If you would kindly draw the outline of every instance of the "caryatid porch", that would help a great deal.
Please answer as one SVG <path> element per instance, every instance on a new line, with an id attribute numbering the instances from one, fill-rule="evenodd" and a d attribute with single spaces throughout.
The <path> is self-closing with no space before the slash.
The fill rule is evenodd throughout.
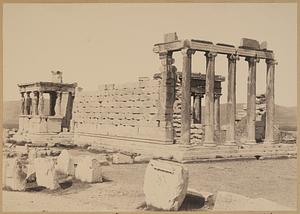
<path id="1" fill-rule="evenodd" d="M 235 130 L 236 104 L 236 63 L 243 56 L 248 63 L 248 79 L 247 100 L 247 140 L 246 144 L 255 144 L 256 97 L 256 65 L 261 59 L 265 59 L 266 63 L 266 124 L 265 143 L 274 143 L 274 137 L 273 129 L 274 123 L 274 83 L 275 61 L 273 51 L 267 50 L 266 43 L 259 44 L 258 41 L 250 39 L 241 39 L 241 46 L 237 48 L 231 45 L 223 44 L 213 44 L 212 42 L 200 40 L 178 40 L 176 33 L 165 34 L 164 43 L 154 44 L 154 52 L 159 54 L 162 65 L 162 88 L 167 88 L 169 84 L 168 81 L 173 70 L 173 66 L 174 60 L 172 56 L 174 52 L 181 51 L 183 59 L 182 74 L 182 93 L 181 116 L 181 142 L 185 144 L 190 144 L 191 110 L 191 73 L 192 55 L 197 51 L 201 51 L 205 53 L 206 61 L 205 101 L 205 135 L 204 146 L 216 146 L 215 134 L 217 117 L 215 113 L 219 109 L 216 110 L 214 85 L 215 71 L 215 58 L 219 55 L 223 55 L 227 56 L 228 62 L 228 95 L 227 99 L 228 105 L 227 110 L 228 124 L 228 128 L 226 132 L 226 141 L 225 145 L 236 145 Z M 166 132 L 171 131 L 172 120 L 168 121 L 169 117 L 164 116 L 171 114 L 170 108 L 172 105 L 172 100 L 168 98 L 170 94 L 167 89 L 161 91 L 161 118 L 166 126 Z"/>
<path id="2" fill-rule="evenodd" d="M 75 90 L 77 83 L 68 84 L 66 83 L 62 83 L 62 72 L 56 71 L 52 73 L 52 82 L 38 82 L 30 83 L 18 84 L 21 96 L 21 106 L 19 120 L 19 133 L 58 133 L 62 131 L 62 128 L 70 129 L 70 122 L 72 114 L 72 107 L 73 101 L 75 94 Z M 46 112 L 45 103 L 45 93 L 49 94 L 49 112 Z"/>

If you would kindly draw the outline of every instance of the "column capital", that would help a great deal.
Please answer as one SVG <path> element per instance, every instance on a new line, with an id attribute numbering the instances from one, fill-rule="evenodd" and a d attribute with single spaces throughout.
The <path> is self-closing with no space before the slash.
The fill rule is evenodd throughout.
<path id="1" fill-rule="evenodd" d="M 257 57 L 246 57 L 245 60 L 250 63 L 252 64 L 255 63 L 259 63 L 260 59 Z"/>
<path id="2" fill-rule="evenodd" d="M 267 59 L 265 60 L 267 64 L 272 65 L 278 65 L 278 62 L 274 59 Z"/>
<path id="3" fill-rule="evenodd" d="M 172 51 L 161 51 L 163 52 L 159 52 L 159 57 L 160 59 L 164 59 L 168 57 L 172 57 L 173 53 Z"/>
<path id="4" fill-rule="evenodd" d="M 180 50 L 182 51 L 180 52 L 184 55 L 182 56 L 186 56 L 187 55 L 189 57 L 196 52 L 195 50 L 188 48 L 184 48 Z"/>
<path id="5" fill-rule="evenodd" d="M 208 58 L 214 58 L 218 55 L 217 54 L 216 52 L 209 51 L 205 53 L 205 56 Z"/>
<path id="6" fill-rule="evenodd" d="M 238 54 L 228 54 L 227 57 L 229 61 L 234 62 L 235 62 L 240 59 Z"/>
<path id="7" fill-rule="evenodd" d="M 195 93 L 195 97 L 199 97 L 201 98 L 205 95 L 202 93 Z"/>

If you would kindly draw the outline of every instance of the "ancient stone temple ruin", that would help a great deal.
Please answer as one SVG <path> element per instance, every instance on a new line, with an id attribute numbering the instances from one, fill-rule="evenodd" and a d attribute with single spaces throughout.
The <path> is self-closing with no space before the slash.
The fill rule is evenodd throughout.
<path id="1" fill-rule="evenodd" d="M 179 40 L 176 33 L 165 34 L 164 42 L 154 45 L 154 52 L 158 54 L 161 64 L 160 73 L 154 73 L 153 77 L 141 77 L 134 83 L 100 85 L 96 91 L 75 90 L 76 84 L 66 84 L 61 81 L 61 72 L 53 72 L 53 82 L 42 82 L 19 85 L 22 99 L 22 106 L 20 120 L 20 131 L 32 133 L 58 133 L 65 129 L 71 134 L 73 144 L 87 144 L 160 157 L 180 161 L 192 161 L 204 158 L 214 158 L 218 156 L 232 158 L 241 157 L 247 154 L 251 156 L 257 153 L 259 146 L 256 141 L 256 64 L 265 59 L 266 71 L 265 117 L 261 137 L 264 146 L 262 152 L 272 152 L 278 144 L 274 139 L 274 75 L 276 62 L 272 51 L 267 49 L 265 42 L 261 43 L 251 39 L 242 39 L 239 48 L 231 45 L 193 39 L 189 40 Z M 247 105 L 246 115 L 243 120 L 237 118 L 236 105 L 236 71 L 236 63 L 243 58 L 248 65 L 248 71 L 243 71 L 248 74 Z M 226 78 L 215 74 L 215 58 L 226 56 L 228 61 L 227 100 L 227 122 L 226 129 L 221 128 L 220 119 L 220 97 L 222 93 L 222 83 Z M 196 51 L 203 52 L 206 59 L 206 70 L 192 72 L 192 56 Z M 172 57 L 175 52 L 181 52 L 183 61 L 182 71 L 177 71 L 174 58 Z M 43 93 L 50 93 L 50 110 L 48 116 L 44 113 Z M 237 127 L 243 131 L 243 142 L 236 132 Z M 237 121 L 245 121 L 243 130 L 237 125 Z M 202 102 L 206 104 L 202 116 Z"/>
<path id="2" fill-rule="evenodd" d="M 273 131 L 274 121 L 274 80 L 275 62 L 272 50 L 267 50 L 266 43 L 260 45 L 258 41 L 250 39 L 242 39 L 239 49 L 227 44 L 213 44 L 212 42 L 199 40 L 178 40 L 177 34 L 166 34 L 164 43 L 154 45 L 154 52 L 158 53 L 163 66 L 162 85 L 161 89 L 168 88 L 168 81 L 171 77 L 174 60 L 172 57 L 173 52 L 181 51 L 183 58 L 182 82 L 181 121 L 181 141 L 186 144 L 190 143 L 190 130 L 191 119 L 190 115 L 191 73 L 191 65 L 192 55 L 197 51 L 205 52 L 206 61 L 205 94 L 205 135 L 204 146 L 215 146 L 217 142 L 215 139 L 215 131 L 219 129 L 217 119 L 220 115 L 213 113 L 219 111 L 214 103 L 217 99 L 215 93 L 214 81 L 215 75 L 215 59 L 218 54 L 227 56 L 228 60 L 228 92 L 227 103 L 228 128 L 226 131 L 226 141 L 225 145 L 236 145 L 235 132 L 236 96 L 236 66 L 237 60 L 242 57 L 247 61 L 249 66 L 248 75 L 248 80 L 247 103 L 247 140 L 246 144 L 255 144 L 256 94 L 256 65 L 261 59 L 265 59 L 267 79 L 266 86 L 266 126 L 265 143 L 274 143 Z M 161 99 L 166 102 L 172 102 L 169 98 L 168 90 L 161 90 Z M 173 109 L 165 107 L 162 111 L 164 111 L 164 115 L 172 114 Z M 162 118 L 171 125 L 172 121 L 168 118 Z"/>
<path id="3" fill-rule="evenodd" d="M 58 71 L 52 71 L 52 82 L 38 82 L 18 84 L 21 96 L 21 107 L 19 119 L 19 134 L 27 134 L 32 137 L 40 135 L 41 138 L 47 135 L 56 134 L 62 132 L 63 130 L 70 131 L 70 122 L 72 115 L 72 109 L 75 93 L 76 83 L 68 84 L 62 82 L 62 72 Z M 45 93 L 49 95 L 49 102 L 46 103 L 50 106 L 46 106 Z"/>

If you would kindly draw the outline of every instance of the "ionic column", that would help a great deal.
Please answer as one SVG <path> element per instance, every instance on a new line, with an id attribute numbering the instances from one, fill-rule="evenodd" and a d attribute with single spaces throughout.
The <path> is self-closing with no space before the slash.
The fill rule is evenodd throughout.
<path id="1" fill-rule="evenodd" d="M 246 61 L 248 61 L 249 68 L 248 79 L 247 99 L 247 143 L 245 144 L 255 144 L 256 142 L 255 135 L 255 131 L 256 111 L 256 63 L 260 60 L 254 57 L 248 57 L 247 56 Z"/>
<path id="2" fill-rule="evenodd" d="M 236 145 L 235 133 L 235 129 L 236 109 L 236 60 L 240 60 L 238 56 L 233 54 L 227 56 L 228 60 L 228 84 L 227 105 L 227 115 L 228 127 L 226 133 L 226 141 L 224 145 Z"/>
<path id="3" fill-rule="evenodd" d="M 44 115 L 44 97 L 43 92 L 40 91 L 39 94 L 38 110 L 38 112 L 39 115 Z"/>
<path id="4" fill-rule="evenodd" d="M 38 115 L 38 92 L 36 91 L 33 92 L 32 105 L 32 115 Z"/>
<path id="5" fill-rule="evenodd" d="M 216 139 L 215 139 L 217 143 L 220 142 L 220 133 L 221 129 L 220 122 L 220 95 L 218 94 L 215 95 L 214 106 L 214 121 L 215 125 Z"/>
<path id="6" fill-rule="evenodd" d="M 19 106 L 21 106 L 20 110 L 20 114 L 23 115 L 25 114 L 25 100 L 24 93 L 26 92 L 21 92 L 21 98 L 20 102 L 21 100 L 21 105 Z"/>
<path id="7" fill-rule="evenodd" d="M 56 93 L 57 97 L 55 105 L 55 116 L 61 116 L 61 105 L 62 97 L 62 93 L 61 91 L 57 91 Z"/>
<path id="8" fill-rule="evenodd" d="M 190 139 L 191 113 L 191 84 L 190 86 L 191 80 L 191 57 L 194 52 L 193 50 L 186 48 L 185 48 L 181 50 L 183 57 L 182 78 L 182 91 L 181 112 L 181 143 L 185 144 L 189 144 L 190 143 Z"/>
<path id="9" fill-rule="evenodd" d="M 274 125 L 275 110 L 274 95 L 274 89 L 275 69 L 275 65 L 277 64 L 275 60 L 273 59 L 267 59 L 266 61 L 267 65 L 266 82 L 266 120 L 265 139 L 265 143 L 274 143 L 274 131 L 273 133 Z"/>
<path id="10" fill-rule="evenodd" d="M 201 124 L 201 95 L 199 94 L 195 94 L 194 99 L 194 109 L 193 107 L 194 115 L 194 123 L 197 124 Z"/>
<path id="11" fill-rule="evenodd" d="M 175 99 L 175 97 L 176 67 L 172 65 L 175 61 L 172 57 L 172 52 L 168 51 L 166 52 L 161 52 L 160 51 L 159 56 L 161 63 L 160 72 L 161 70 L 161 81 L 159 95 L 159 126 L 163 128 L 165 132 L 165 139 L 166 143 L 173 143 L 173 128 L 172 124 L 173 118 L 173 106 Z"/>
<path id="12" fill-rule="evenodd" d="M 215 67 L 215 58 L 217 54 L 213 52 L 208 52 L 205 54 L 206 58 L 206 76 L 205 97 L 205 135 L 204 146 L 216 146 L 215 142 L 214 141 L 214 87 Z"/>

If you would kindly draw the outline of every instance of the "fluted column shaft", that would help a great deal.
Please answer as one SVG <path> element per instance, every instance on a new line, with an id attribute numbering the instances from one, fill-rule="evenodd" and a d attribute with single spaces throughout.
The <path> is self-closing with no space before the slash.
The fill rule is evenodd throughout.
<path id="1" fill-rule="evenodd" d="M 189 144 L 190 142 L 190 136 L 191 116 L 191 84 L 190 86 L 191 78 L 191 67 L 192 57 L 191 57 L 194 52 L 193 50 L 186 48 L 182 50 L 183 59 L 182 76 L 182 92 L 181 113 L 181 140 L 180 138 L 181 143 L 185 144 Z"/>
<path id="2" fill-rule="evenodd" d="M 215 142 L 214 141 L 214 93 L 214 87 L 215 67 L 215 58 L 217 54 L 213 52 L 208 52 L 205 54 L 206 58 L 206 76 L 205 97 L 205 136 L 204 145 L 207 146 L 216 146 Z"/>
<path id="3" fill-rule="evenodd" d="M 265 143 L 274 143 L 274 123 L 275 111 L 274 92 L 275 69 L 276 62 L 274 59 L 268 59 L 270 60 L 266 60 L 267 65 L 266 82 L 266 120 L 265 139 Z"/>
<path id="4" fill-rule="evenodd" d="M 248 74 L 247 103 L 247 143 L 245 144 L 254 144 L 256 143 L 255 132 L 256 110 L 256 63 L 259 62 L 259 59 L 252 57 L 247 57 L 246 60 L 248 63 L 249 69 Z"/>
<path id="5" fill-rule="evenodd" d="M 234 145 L 236 144 L 235 133 L 235 129 L 236 109 L 236 61 L 240 58 L 236 55 L 229 55 L 227 56 L 228 60 L 228 83 L 227 104 L 227 116 L 228 126 L 226 134 L 226 140 L 225 145 Z"/>
<path id="6" fill-rule="evenodd" d="M 214 120 L 216 136 L 215 140 L 218 144 L 220 141 L 220 133 L 221 129 L 220 120 L 220 95 L 218 94 L 215 95 L 214 106 Z"/>

